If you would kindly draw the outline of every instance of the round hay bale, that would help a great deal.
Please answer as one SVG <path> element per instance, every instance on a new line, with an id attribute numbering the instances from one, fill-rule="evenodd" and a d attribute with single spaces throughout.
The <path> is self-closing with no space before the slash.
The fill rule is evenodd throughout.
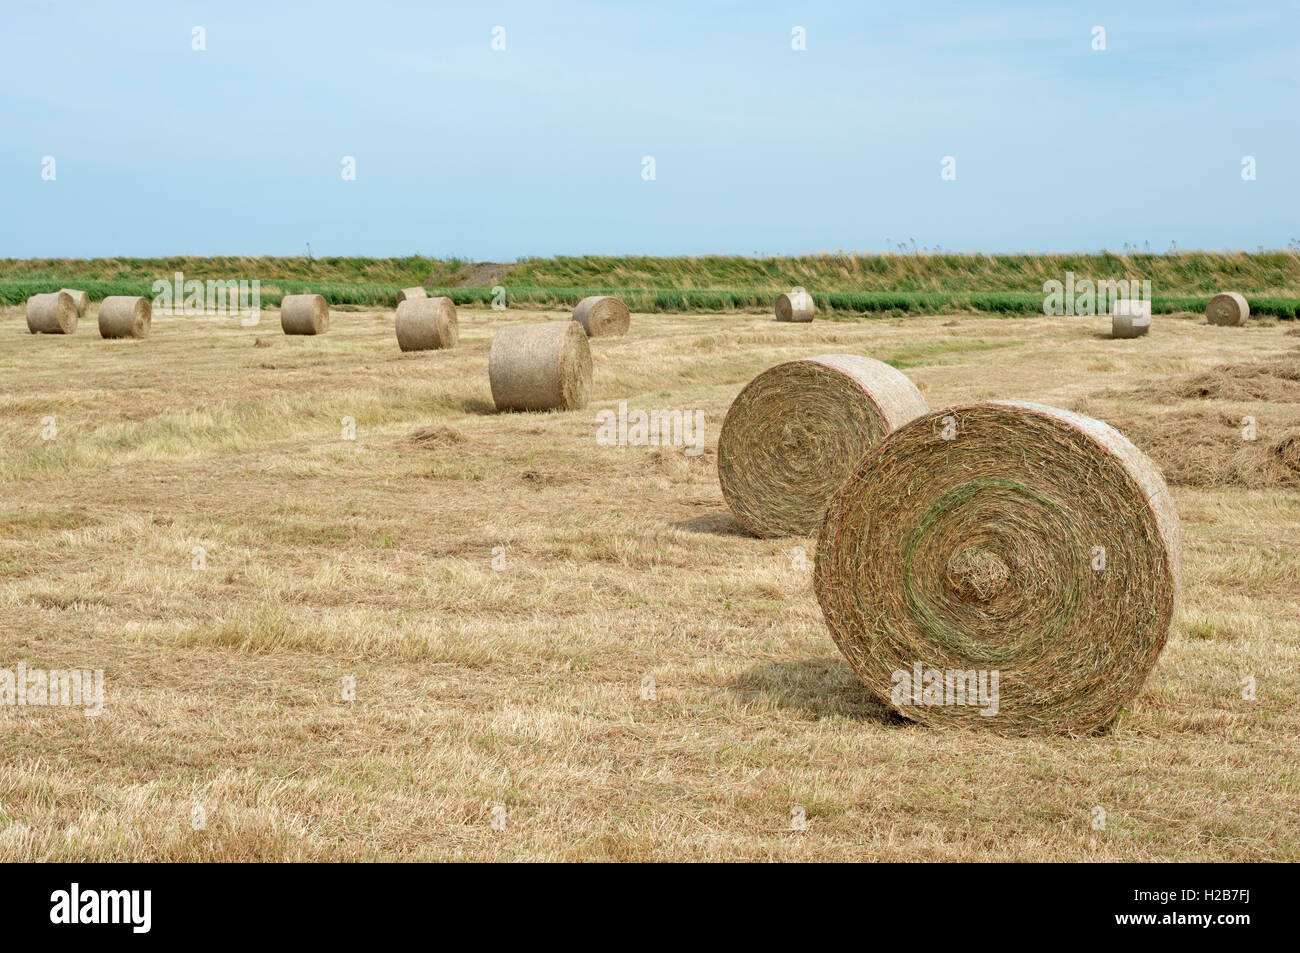
<path id="1" fill-rule="evenodd" d="M 489 358 L 489 376 L 494 403 L 498 411 L 513 410 L 573 410 L 585 408 L 589 402 L 592 379 L 592 362 L 587 337 L 580 325 L 572 320 L 564 322 L 506 327 L 497 331 L 492 340 Z"/>
<path id="2" fill-rule="evenodd" d="M 782 294 L 777 297 L 775 306 L 776 320 L 786 322 L 812 322 L 816 310 L 813 298 L 802 288 L 795 288 L 791 292 Z"/>
<path id="3" fill-rule="evenodd" d="M 1245 325 L 1249 316 L 1249 309 L 1247 301 L 1241 294 L 1234 292 L 1226 292 L 1215 295 L 1208 303 L 1205 312 L 1208 322 L 1213 325 L 1226 326 L 1241 326 Z"/>
<path id="4" fill-rule="evenodd" d="M 397 303 L 400 304 L 405 301 L 418 298 L 423 299 L 428 297 L 426 289 L 422 287 L 413 287 L 399 290 L 397 294 Z"/>
<path id="5" fill-rule="evenodd" d="M 628 308 L 619 298 L 611 296 L 590 296 L 580 300 L 573 313 L 573 320 L 580 324 L 589 337 L 626 335 L 630 326 L 630 313 Z"/>
<path id="6" fill-rule="evenodd" d="M 78 321 L 78 314 L 74 298 L 64 291 L 29 296 L 26 305 L 26 319 L 28 328 L 31 333 L 71 334 L 75 332 Z"/>
<path id="7" fill-rule="evenodd" d="M 399 348 L 403 351 L 409 351 L 454 348 L 458 342 L 458 322 L 456 310 L 451 299 L 446 297 L 428 298 L 429 297 L 404 299 L 397 307 L 395 326 Z"/>
<path id="8" fill-rule="evenodd" d="M 1128 339 L 1140 337 L 1148 333 L 1151 321 L 1151 302 L 1126 299 L 1121 299 L 1114 302 L 1112 308 L 1112 337 Z"/>
<path id="9" fill-rule="evenodd" d="M 89 300 L 88 293 L 82 290 L 70 289 L 59 289 L 65 293 L 69 294 L 73 299 L 77 310 L 78 318 L 84 318 L 86 314 L 89 304 Z"/>
<path id="10" fill-rule="evenodd" d="M 915 385 L 901 372 L 881 362 L 856 355 L 832 354 L 785 362 L 762 372 L 746 385 L 732 403 L 723 422 L 718 445 L 718 473 L 723 496 L 738 523 L 759 537 L 815 534 L 820 527 L 827 503 L 865 453 L 886 435 L 929 409 Z"/>
<path id="11" fill-rule="evenodd" d="M 828 506 L 818 545 L 813 584 L 832 636 L 873 695 L 909 719 L 936 726 L 963 723 L 1006 733 L 1093 731 L 1109 724 L 1138 693 L 1168 637 L 1179 595 L 1180 527 L 1172 499 L 1158 469 L 1119 432 L 1097 420 L 1037 404 L 992 402 L 933 412 L 891 434 L 863 459 Z M 990 700 L 970 701 L 971 676 L 989 692 Z M 966 686 L 965 703 L 954 689 Z"/>
<path id="12" fill-rule="evenodd" d="M 329 310 L 325 299 L 319 294 L 284 295 L 281 305 L 281 320 L 283 332 L 288 335 L 315 335 L 325 333 L 329 326 Z"/>
<path id="13" fill-rule="evenodd" d="M 98 317 L 99 330 L 102 338 L 142 338 L 148 336 L 151 329 L 151 303 L 148 298 L 132 296 L 108 296 L 101 301 Z"/>

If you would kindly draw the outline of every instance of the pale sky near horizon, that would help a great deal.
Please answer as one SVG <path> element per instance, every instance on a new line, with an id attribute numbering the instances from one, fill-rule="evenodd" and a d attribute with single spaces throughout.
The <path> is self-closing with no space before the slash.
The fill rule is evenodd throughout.
<path id="1" fill-rule="evenodd" d="M 501 261 L 558 254 L 790 254 L 836 250 L 880 251 L 904 241 L 955 251 L 1093 251 L 1149 242 L 1151 248 L 1277 248 L 1300 239 L 1300 4 L 1280 2 L 806 2 L 511 3 L 317 2 L 293 10 L 267 2 L 5 3 L 0 13 L 0 258 L 244 254 L 391 255 L 421 254 Z M 356 181 L 341 176 L 343 156 L 355 156 Z M 956 180 L 941 178 L 944 156 L 955 157 Z M 1242 180 L 1244 156 L 1254 156 L 1256 180 Z M 805 30 L 806 50 L 791 49 L 794 27 Z M 1105 27 L 1105 52 L 1092 49 L 1096 26 Z M 654 181 L 643 179 L 644 156 L 654 156 Z M 193 50 L 195 26 L 203 27 L 206 50 Z M 491 48 L 497 26 L 504 28 L 505 50 Z"/>

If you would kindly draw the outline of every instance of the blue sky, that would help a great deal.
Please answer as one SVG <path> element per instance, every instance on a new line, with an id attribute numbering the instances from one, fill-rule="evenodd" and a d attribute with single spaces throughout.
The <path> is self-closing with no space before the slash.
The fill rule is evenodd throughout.
<path id="1" fill-rule="evenodd" d="M 1283 247 L 1300 233 L 1300 4 L 1289 2 L 794 2 L 514 3 L 316 2 L 293 9 L 274 2 L 17 3 L 5 0 L 0 19 L 0 258 L 250 254 L 389 255 L 423 254 L 503 261 L 550 254 L 787 254 L 834 250 L 880 251 L 903 240 L 960 251 L 1091 251 L 1149 242 L 1152 249 Z M 1242 156 L 1255 156 L 1257 180 L 1242 181 Z M 943 156 L 956 158 L 956 181 L 940 178 Z M 1106 28 L 1106 51 L 1092 50 L 1094 25 Z M 795 25 L 806 29 L 806 51 L 790 48 Z M 341 177 L 343 156 L 356 158 L 356 181 Z M 206 51 L 192 50 L 193 27 L 206 30 Z M 55 157 L 55 180 L 42 180 L 43 157 Z M 495 26 L 505 27 L 505 50 L 491 49 Z M 655 181 L 641 177 L 646 155 L 655 157 Z"/>

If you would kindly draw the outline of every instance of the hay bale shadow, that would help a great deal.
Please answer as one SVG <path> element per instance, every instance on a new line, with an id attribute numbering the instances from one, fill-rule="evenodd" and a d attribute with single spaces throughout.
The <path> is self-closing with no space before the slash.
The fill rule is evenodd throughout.
<path id="1" fill-rule="evenodd" d="M 719 512 L 670 523 L 671 528 L 675 529 L 727 537 L 738 537 L 748 539 L 757 539 L 739 524 L 729 512 Z"/>
<path id="2" fill-rule="evenodd" d="M 838 657 L 808 660 L 764 663 L 752 667 L 736 678 L 729 688 L 747 702 L 770 704 L 801 713 L 815 719 L 837 716 L 894 727 L 903 727 L 910 724 L 871 695 L 848 664 Z"/>

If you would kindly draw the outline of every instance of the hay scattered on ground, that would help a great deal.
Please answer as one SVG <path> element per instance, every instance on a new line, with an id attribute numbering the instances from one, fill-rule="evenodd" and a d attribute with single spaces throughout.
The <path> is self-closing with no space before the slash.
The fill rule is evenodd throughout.
<path id="1" fill-rule="evenodd" d="M 592 361 L 587 336 L 580 324 L 570 320 L 546 324 L 520 325 L 503 328 L 494 335 L 489 354 L 489 377 L 495 407 L 499 411 L 569 410 L 582 409 L 589 403 L 592 380 Z"/>
<path id="2" fill-rule="evenodd" d="M 590 337 L 626 335 L 630 326 L 630 313 L 628 307 L 619 298 L 611 296 L 590 296 L 580 300 L 573 313 L 573 320 L 579 323 Z"/>
<path id="3" fill-rule="evenodd" d="M 1008 733 L 1093 731 L 1110 724 L 1141 688 L 1168 637 L 1177 603 L 1181 532 L 1172 500 L 1157 468 L 1115 429 L 1093 419 L 1036 404 L 984 403 L 939 411 L 912 422 L 883 440 L 831 500 L 818 542 L 814 586 L 833 636 L 871 693 L 904 716 L 930 725 L 963 725 Z M 945 417 L 956 420 L 952 439 L 944 439 Z M 931 693 L 911 694 L 916 682 Z"/>
<path id="4" fill-rule="evenodd" d="M 757 537 L 811 535 L 819 529 L 827 502 L 862 456 L 883 436 L 929 410 L 916 387 L 904 374 L 885 363 L 861 356 L 831 354 L 782 363 L 764 371 L 747 384 L 732 403 L 722 425 L 718 448 L 718 472 L 723 496 L 737 521 Z"/>
<path id="5" fill-rule="evenodd" d="M 98 316 L 98 325 L 101 337 L 108 339 L 121 338 L 145 338 L 151 331 L 152 307 L 149 298 L 134 296 L 108 296 L 101 301 Z"/>
<path id="6" fill-rule="evenodd" d="M 1275 403 L 1300 403 L 1300 348 L 1255 361 L 1220 365 L 1207 370 L 1127 390 L 1124 394 L 1150 400 L 1180 400 L 1265 401 Z"/>
<path id="7" fill-rule="evenodd" d="M 395 323 L 396 337 L 401 351 L 433 350 L 452 348 L 457 345 L 459 338 L 457 312 L 451 299 L 446 297 L 429 298 L 421 297 L 404 300 L 397 306 Z"/>

